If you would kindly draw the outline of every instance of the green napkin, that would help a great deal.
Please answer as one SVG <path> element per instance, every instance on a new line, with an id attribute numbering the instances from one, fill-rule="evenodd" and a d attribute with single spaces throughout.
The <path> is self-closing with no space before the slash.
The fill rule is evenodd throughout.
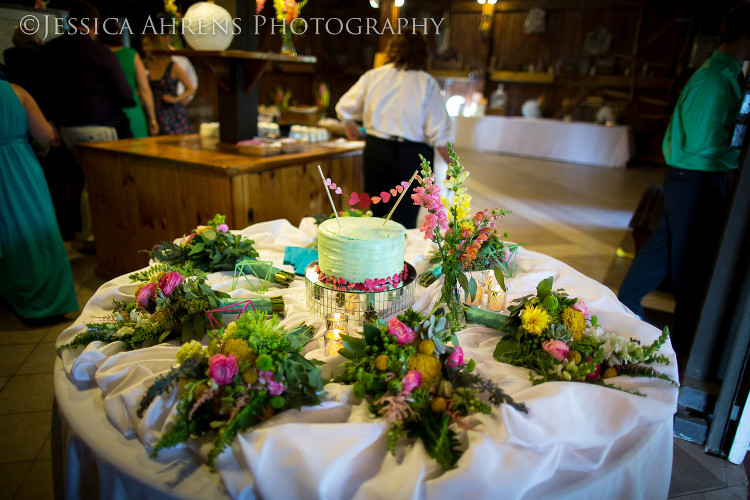
<path id="1" fill-rule="evenodd" d="M 471 322 L 481 324 L 499 330 L 506 323 L 508 316 L 501 313 L 482 309 L 477 307 L 471 306 L 466 309 L 465 311 L 467 322 Z"/>

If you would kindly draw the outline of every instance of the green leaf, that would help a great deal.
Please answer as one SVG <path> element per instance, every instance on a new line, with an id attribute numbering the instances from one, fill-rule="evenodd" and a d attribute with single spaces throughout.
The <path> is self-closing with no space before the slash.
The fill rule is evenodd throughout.
<path id="1" fill-rule="evenodd" d="M 468 280 L 465 274 L 461 272 L 458 272 L 458 279 L 459 283 L 464 290 L 468 290 L 469 288 Z"/>
<path id="2" fill-rule="evenodd" d="M 494 358 L 499 361 L 503 361 L 503 356 L 507 353 L 517 352 L 521 343 L 512 339 L 504 339 L 499 341 L 493 353 Z"/>
<path id="3" fill-rule="evenodd" d="M 348 349 L 353 355 L 357 357 L 361 357 L 365 355 L 365 348 L 368 346 L 364 339 L 352 337 L 344 334 L 342 334 L 341 337 L 343 343 L 346 349 Z"/>
<path id="4" fill-rule="evenodd" d="M 540 282 L 537 287 L 537 294 L 540 300 L 551 294 L 552 286 L 553 282 L 553 278 L 552 276 Z"/>
<path id="5" fill-rule="evenodd" d="M 477 284 L 476 280 L 472 277 L 469 282 L 468 291 L 470 298 L 471 301 L 474 301 L 476 297 L 477 291 Z"/>
<path id="6" fill-rule="evenodd" d="M 507 290 L 504 279 L 504 276 L 500 267 L 495 267 L 494 271 L 494 275 L 496 280 L 503 290 L 503 291 L 507 292 Z"/>
<path id="7" fill-rule="evenodd" d="M 202 236 L 204 240 L 211 242 L 215 240 L 216 238 L 216 232 L 212 230 L 207 230 L 203 232 Z"/>
<path id="8" fill-rule="evenodd" d="M 202 243 L 197 243 L 191 250 L 189 254 L 190 255 L 194 255 L 200 253 L 204 248 L 204 244 Z"/>

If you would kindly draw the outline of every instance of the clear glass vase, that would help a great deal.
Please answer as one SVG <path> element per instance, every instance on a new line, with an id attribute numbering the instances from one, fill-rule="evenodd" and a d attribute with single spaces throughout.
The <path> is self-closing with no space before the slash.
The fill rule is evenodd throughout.
<path id="1" fill-rule="evenodd" d="M 297 54 L 294 44 L 292 31 L 290 27 L 285 27 L 281 33 L 282 40 L 281 49 L 281 54 L 287 55 L 296 56 Z"/>
<path id="2" fill-rule="evenodd" d="M 446 268 L 445 264 L 443 270 L 444 282 L 442 287 L 441 298 L 440 300 L 446 312 L 446 318 L 452 330 L 455 332 L 462 329 L 466 324 L 466 320 L 461 297 L 461 289 L 458 282 L 458 269 L 451 267 Z"/>

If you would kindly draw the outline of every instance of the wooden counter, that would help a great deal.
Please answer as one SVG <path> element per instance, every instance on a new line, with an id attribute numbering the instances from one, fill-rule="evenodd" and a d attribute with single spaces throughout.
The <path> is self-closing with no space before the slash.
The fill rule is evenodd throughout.
<path id="1" fill-rule="evenodd" d="M 332 211 L 316 166 L 321 165 L 323 172 L 349 192 L 363 190 L 362 150 L 308 145 L 302 152 L 261 158 L 239 154 L 219 145 L 217 140 L 188 135 L 184 136 L 164 136 L 79 145 L 89 194 L 97 253 L 97 274 L 103 277 L 113 277 L 147 266 L 148 256 L 138 251 L 149 249 L 162 240 L 171 240 L 181 236 L 218 213 L 226 215 L 229 227 L 233 229 L 243 228 L 253 223 L 284 218 L 296 226 L 304 216 Z M 345 197 L 333 195 L 339 209 L 348 208 Z"/>

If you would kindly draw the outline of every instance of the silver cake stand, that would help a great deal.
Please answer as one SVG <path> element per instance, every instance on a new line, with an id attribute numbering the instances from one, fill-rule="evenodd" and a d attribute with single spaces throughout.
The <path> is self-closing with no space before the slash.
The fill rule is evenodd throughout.
<path id="1" fill-rule="evenodd" d="M 405 262 L 407 270 L 407 275 L 398 288 L 377 292 L 335 290 L 331 285 L 319 281 L 317 272 L 318 260 L 310 263 L 305 269 L 306 287 L 306 308 L 309 313 L 322 317 L 334 312 L 345 312 L 348 316 L 349 326 L 358 327 L 371 320 L 379 317 L 386 320 L 404 311 L 415 302 L 417 283 L 417 273 L 412 265 Z"/>

